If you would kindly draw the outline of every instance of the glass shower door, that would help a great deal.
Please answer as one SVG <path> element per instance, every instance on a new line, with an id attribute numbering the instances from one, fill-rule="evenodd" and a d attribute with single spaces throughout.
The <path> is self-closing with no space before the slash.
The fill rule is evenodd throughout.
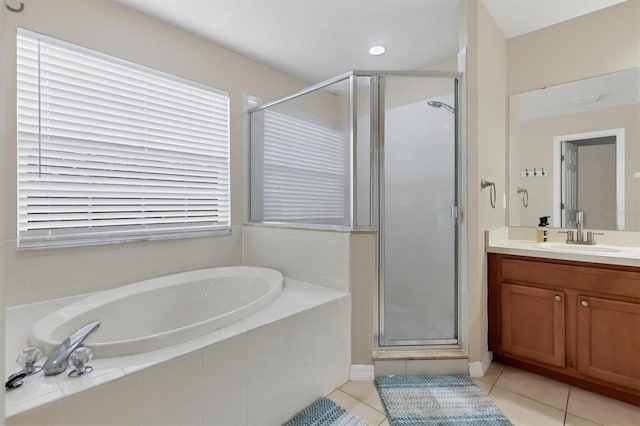
<path id="1" fill-rule="evenodd" d="M 451 77 L 385 76 L 380 82 L 381 147 L 380 240 L 380 330 L 379 346 L 449 344 L 457 344 L 457 303 L 456 266 L 457 262 L 456 175 L 456 79 Z"/>

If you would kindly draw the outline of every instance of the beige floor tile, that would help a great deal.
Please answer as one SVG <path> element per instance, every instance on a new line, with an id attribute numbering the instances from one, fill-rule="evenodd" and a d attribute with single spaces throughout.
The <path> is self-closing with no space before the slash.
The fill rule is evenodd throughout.
<path id="1" fill-rule="evenodd" d="M 390 426 L 390 424 L 388 418 L 384 418 L 386 419 L 378 426 Z"/>
<path id="2" fill-rule="evenodd" d="M 501 373 L 505 366 L 502 364 L 496 362 L 492 362 L 483 377 L 477 377 L 476 379 L 492 385 L 497 381 Z"/>
<path id="3" fill-rule="evenodd" d="M 603 426 L 598 423 L 595 423 L 591 421 L 575 416 L 571 414 L 567 413 L 565 420 L 565 426 Z"/>
<path id="4" fill-rule="evenodd" d="M 476 378 L 472 378 L 473 382 L 487 395 L 488 395 L 493 387 L 493 385 L 489 383 L 484 382 Z"/>
<path id="5" fill-rule="evenodd" d="M 327 396 L 338 405 L 342 407 L 346 410 L 356 415 L 362 419 L 373 425 L 378 425 L 387 417 L 376 410 L 361 402 L 344 392 L 338 389 Z"/>
<path id="6" fill-rule="evenodd" d="M 569 385 L 541 376 L 532 373 L 506 366 L 503 370 L 495 384 L 495 386 L 564 411 L 565 411 L 569 392 Z"/>
<path id="7" fill-rule="evenodd" d="M 622 426 L 626 425 L 635 426 L 640 425 L 640 407 L 610 398 L 575 387 L 571 387 L 567 409 L 568 413 L 572 414 L 591 421 L 605 425 L 611 425 Z"/>
<path id="8" fill-rule="evenodd" d="M 361 401 L 380 412 L 384 414 L 386 413 L 381 399 L 374 381 L 349 381 L 342 385 L 339 389 L 348 394 Z"/>
<path id="9" fill-rule="evenodd" d="M 500 388 L 494 387 L 489 396 L 489 397 L 500 409 L 515 426 L 562 426 L 564 422 L 565 412 L 521 396 Z"/>

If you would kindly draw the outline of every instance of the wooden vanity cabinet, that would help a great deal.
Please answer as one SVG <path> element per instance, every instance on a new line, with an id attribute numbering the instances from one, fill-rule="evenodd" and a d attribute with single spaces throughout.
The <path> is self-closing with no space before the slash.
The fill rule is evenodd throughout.
<path id="1" fill-rule="evenodd" d="M 500 310 L 501 318 L 500 331 L 502 340 L 501 345 L 503 351 L 513 355 L 535 360 L 547 364 L 561 367 L 565 366 L 565 329 L 564 296 L 562 292 L 541 288 L 504 283 L 500 290 Z"/>
<path id="2" fill-rule="evenodd" d="M 493 352 L 495 360 L 626 401 L 640 406 L 640 268 L 488 253 L 488 285 L 489 349 Z"/>
<path id="3" fill-rule="evenodd" d="M 577 370 L 582 375 L 632 389 L 640 390 L 640 304 L 620 301 L 606 298 L 579 296 L 579 302 L 577 320 Z"/>

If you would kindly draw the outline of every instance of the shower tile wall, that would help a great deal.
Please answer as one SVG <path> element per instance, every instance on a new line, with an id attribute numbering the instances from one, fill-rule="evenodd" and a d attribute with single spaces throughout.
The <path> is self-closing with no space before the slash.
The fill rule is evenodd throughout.
<path id="1" fill-rule="evenodd" d="M 294 229 L 274 227 L 252 226 L 244 226 L 244 265 L 270 267 L 278 270 L 288 277 L 344 291 L 349 291 L 349 253 L 350 233 L 303 229 Z"/>

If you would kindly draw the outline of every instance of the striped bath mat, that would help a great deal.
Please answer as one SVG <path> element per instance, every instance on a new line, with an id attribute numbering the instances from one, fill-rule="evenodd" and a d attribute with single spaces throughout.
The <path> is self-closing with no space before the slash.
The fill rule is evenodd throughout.
<path id="1" fill-rule="evenodd" d="M 447 375 L 445 376 L 400 376 L 378 377 L 376 381 L 383 402 L 387 411 L 389 421 L 392 426 L 403 425 L 455 425 L 512 426 L 512 424 L 484 393 L 469 377 L 461 375 Z"/>
<path id="2" fill-rule="evenodd" d="M 369 424 L 355 415 L 350 413 L 327 398 L 321 398 L 298 414 L 285 425 L 288 426 L 369 426 Z"/>

